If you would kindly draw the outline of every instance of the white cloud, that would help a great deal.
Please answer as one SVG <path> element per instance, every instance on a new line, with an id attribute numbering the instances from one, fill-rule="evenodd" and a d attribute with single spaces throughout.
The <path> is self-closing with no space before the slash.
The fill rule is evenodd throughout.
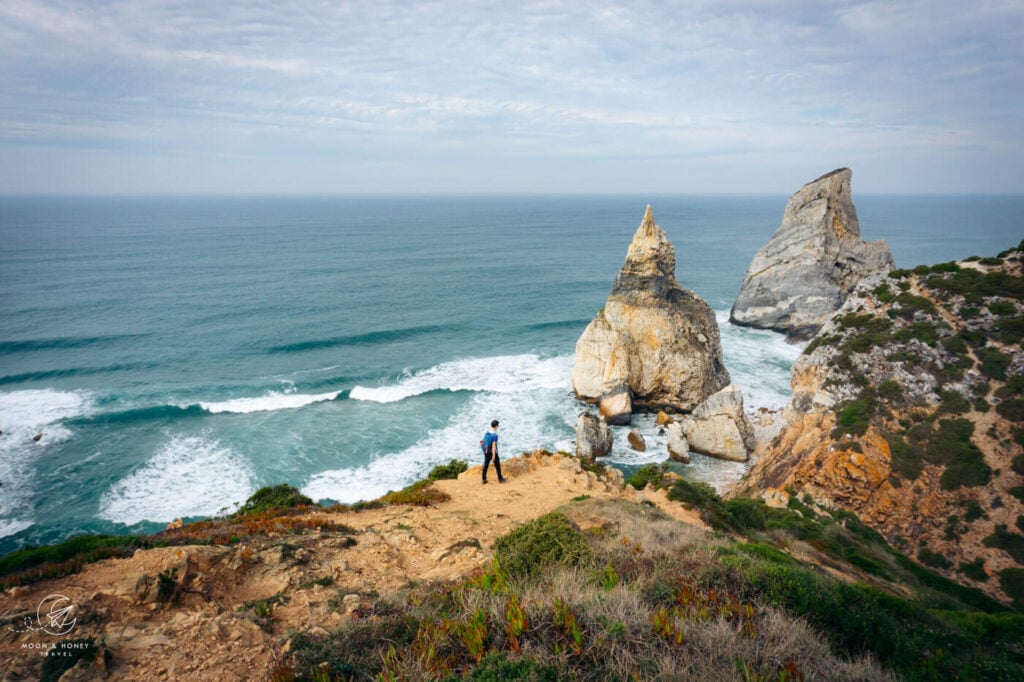
<path id="1" fill-rule="evenodd" d="M 671 4 L 652 2 L 399 2 L 168 2 L 140 0 L 103 3 L 7 0 L 0 10 L 0 165 L 4 146 L 33 144 L 52 149 L 107 148 L 108 178 L 120 178 L 116 158 L 174 153 L 196 165 L 250 154 L 300 174 L 303 162 L 329 154 L 340 167 L 357 169 L 372 151 L 399 177 L 444 176 L 454 192 L 481 179 L 475 168 L 460 179 L 456 158 L 521 168 L 518 160 L 533 154 L 544 168 L 556 168 L 559 158 L 591 160 L 581 171 L 599 185 L 623 158 L 680 159 L 717 165 L 726 155 L 740 162 L 773 164 L 765 154 L 810 159 L 824 152 L 841 158 L 922 158 L 920 173 L 941 176 L 935 164 L 955 167 L 966 155 L 993 154 L 992 174 L 1004 177 L 1021 166 L 1008 152 L 1022 147 L 1024 11 L 1017 2 L 884 2 L 766 3 L 750 0 Z M 535 180 L 503 176 L 507 188 L 526 187 Z M 0 167 L 0 190 L 17 169 Z M 544 186 L 556 190 L 562 176 L 553 172 Z"/>

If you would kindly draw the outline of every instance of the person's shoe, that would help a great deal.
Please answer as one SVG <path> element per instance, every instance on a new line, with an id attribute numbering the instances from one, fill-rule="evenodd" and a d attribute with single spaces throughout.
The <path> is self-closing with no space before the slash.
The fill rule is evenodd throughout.
<path id="1" fill-rule="evenodd" d="M 499 483 L 504 483 L 508 480 L 505 478 L 499 478 Z"/>
<path id="2" fill-rule="evenodd" d="M 482 483 L 483 484 L 487 484 L 488 482 L 487 480 L 483 480 Z"/>

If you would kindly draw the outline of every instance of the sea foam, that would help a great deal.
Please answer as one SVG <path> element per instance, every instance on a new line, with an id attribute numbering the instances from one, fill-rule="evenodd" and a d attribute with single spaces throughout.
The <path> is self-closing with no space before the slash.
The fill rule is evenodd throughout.
<path id="1" fill-rule="evenodd" d="M 92 399 L 88 394 L 79 392 L 66 392 L 48 389 L 0 393 L 0 459 L 0 533 L 0 537 L 11 535 L 32 525 L 32 501 L 35 485 L 32 464 L 50 445 L 62 442 L 72 437 L 72 431 L 59 422 L 74 417 L 89 414 L 92 410 Z M 33 439 L 41 432 L 43 436 L 38 442 Z"/>
<path id="2" fill-rule="evenodd" d="M 237 453 L 213 440 L 195 436 L 174 436 L 166 443 L 144 465 L 113 485 L 102 497 L 97 517 L 127 525 L 145 521 L 168 522 L 181 517 L 214 515 L 226 508 L 236 509 L 254 490 L 251 466 Z"/>
<path id="3" fill-rule="evenodd" d="M 572 363 L 572 356 L 543 358 L 535 354 L 465 359 L 442 363 L 425 370 L 408 374 L 395 384 L 375 387 L 355 386 L 350 393 L 350 399 L 386 403 L 397 402 L 408 398 L 438 390 L 506 393 L 540 389 L 559 388 L 566 386 Z"/>
<path id="4" fill-rule="evenodd" d="M 340 395 L 341 391 L 318 394 L 306 394 L 272 391 L 262 396 L 247 398 L 240 398 L 217 402 L 200 402 L 199 406 L 212 414 L 227 413 L 246 414 L 256 412 L 299 408 L 316 403 L 334 400 Z"/>
<path id="5" fill-rule="evenodd" d="M 737 326 L 729 322 L 729 311 L 716 311 L 716 316 L 720 329 L 725 365 L 730 373 L 732 383 L 739 387 L 743 393 L 745 411 L 752 412 L 759 408 L 781 409 L 788 403 L 790 396 L 790 369 L 805 347 L 805 343 L 788 343 L 783 335 L 776 332 Z"/>
<path id="6" fill-rule="evenodd" d="M 577 405 L 568 385 L 572 356 L 542 359 L 533 354 L 446 363 L 407 378 L 398 384 L 404 394 L 411 395 L 409 381 L 417 388 L 429 385 L 428 391 L 452 387 L 452 378 L 457 377 L 472 385 L 477 394 L 455 412 L 444 426 L 427 433 L 415 445 L 398 452 L 380 453 L 367 466 L 321 472 L 311 477 L 303 488 L 304 493 L 314 499 L 331 499 L 346 503 L 376 498 L 391 490 L 396 490 L 424 477 L 433 466 L 454 459 L 466 460 L 472 465 L 483 463 L 479 443 L 493 418 L 501 420 L 500 443 L 503 456 L 509 457 L 540 447 L 556 450 L 571 448 Z M 485 375 L 494 367 L 503 380 L 492 384 Z M 500 386 L 501 390 L 485 390 L 483 385 Z"/>

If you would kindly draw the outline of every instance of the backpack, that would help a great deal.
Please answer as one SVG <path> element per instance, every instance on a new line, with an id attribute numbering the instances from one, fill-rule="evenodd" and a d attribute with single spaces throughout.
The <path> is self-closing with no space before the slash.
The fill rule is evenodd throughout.
<path id="1" fill-rule="evenodd" d="M 491 435 L 489 431 L 480 442 L 480 446 L 483 453 L 486 456 L 488 445 L 492 444 L 493 442 L 490 437 Z"/>

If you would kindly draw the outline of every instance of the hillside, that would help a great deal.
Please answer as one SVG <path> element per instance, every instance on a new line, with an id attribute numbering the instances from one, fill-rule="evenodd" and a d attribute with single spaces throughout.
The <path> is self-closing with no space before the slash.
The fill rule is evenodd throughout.
<path id="1" fill-rule="evenodd" d="M 758 500 L 721 500 L 708 486 L 687 483 L 662 467 L 648 467 L 626 484 L 619 473 L 560 454 L 536 452 L 505 462 L 509 483 L 480 486 L 478 466 L 454 477 L 464 466 L 441 467 L 427 480 L 373 502 L 350 507 L 318 508 L 287 487 L 261 490 L 236 516 L 181 526 L 146 538 L 82 538 L 41 550 L 24 550 L 0 559 L 3 679 L 207 679 L 211 680 L 472 679 L 849 679 L 1021 679 L 1024 617 L 917 566 L 849 514 L 829 514 L 791 499 L 790 509 L 771 509 Z M 53 594 L 67 596 L 77 621 L 63 637 L 24 626 L 34 623 L 37 605 Z"/>
<path id="2" fill-rule="evenodd" d="M 896 547 L 948 577 L 1024 609 L 1024 365 L 1024 281 L 1021 270 L 1024 242 L 994 257 L 899 270 L 866 281 L 811 341 L 793 368 L 792 399 L 786 411 L 787 425 L 765 451 L 736 493 L 757 495 L 782 506 L 795 497 L 829 508 L 851 510 Z"/>

